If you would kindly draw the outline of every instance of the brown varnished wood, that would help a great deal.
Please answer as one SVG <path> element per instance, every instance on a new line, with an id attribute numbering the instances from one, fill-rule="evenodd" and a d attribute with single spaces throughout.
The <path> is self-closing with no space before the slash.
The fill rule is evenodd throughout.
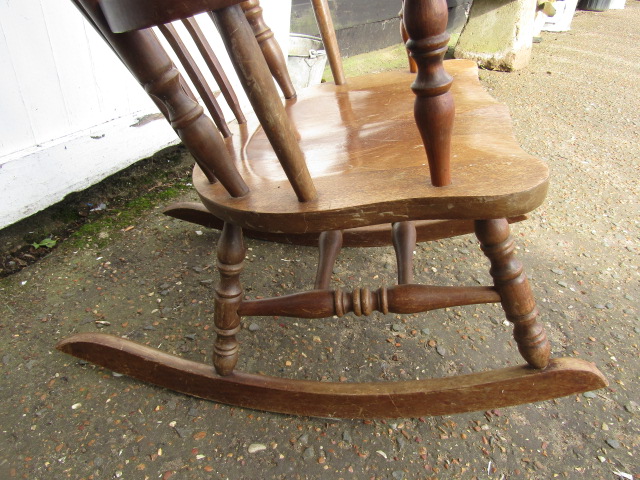
<path id="1" fill-rule="evenodd" d="M 293 128 L 278 95 L 263 55 L 240 6 L 233 6 L 214 12 L 215 19 L 230 56 L 234 59 L 234 66 L 272 148 L 275 153 L 290 184 L 300 202 L 309 202 L 317 198 L 317 192 L 308 170 L 303 153 L 298 142 Z"/>
<path id="2" fill-rule="evenodd" d="M 224 117 L 224 115 L 211 89 L 199 68 L 172 24 L 158 25 L 160 31 L 166 39 L 176 54 L 183 67 L 192 81 L 201 98 L 217 127 L 224 137 L 230 136 L 231 132 Z"/>
<path id="3" fill-rule="evenodd" d="M 508 110 L 489 96 L 479 83 L 475 63 L 465 60 L 451 60 L 445 66 L 455 79 L 452 89 L 458 104 L 457 119 L 453 133 L 452 184 L 438 189 L 425 181 L 428 170 L 421 139 L 411 115 L 413 96 L 409 88 L 414 76 L 406 72 L 388 72 L 369 77 L 353 77 L 347 85 L 323 84 L 305 89 L 287 110 L 301 136 L 300 142 L 319 194 L 313 202 L 300 203 L 290 193 L 287 181 L 263 131 L 259 129 L 251 139 L 238 166 L 253 193 L 240 200 L 230 200 L 224 191 L 214 185 L 210 186 L 195 169 L 193 181 L 203 203 L 213 214 L 226 221 L 236 222 L 246 229 L 299 234 L 352 228 L 408 220 L 500 218 L 526 214 L 542 203 L 547 191 L 548 169 L 543 162 L 525 153 L 514 139 Z M 344 123 L 340 102 L 329 98 L 348 98 L 349 107 L 360 121 L 356 123 Z"/>
<path id="4" fill-rule="evenodd" d="M 231 374 L 237 362 L 239 345 L 236 335 L 240 329 L 240 318 L 238 310 L 242 300 L 242 290 L 240 279 L 246 250 L 243 242 L 242 231 L 239 227 L 228 223 L 223 226 L 217 249 L 217 266 L 220 277 L 219 282 L 215 289 L 215 296 L 214 319 L 216 335 L 213 351 L 213 362 L 217 373 L 224 376 Z"/>
<path id="5" fill-rule="evenodd" d="M 451 138 L 454 115 L 454 101 L 450 90 L 452 79 L 443 68 L 443 57 L 447 50 L 449 36 L 446 30 L 448 15 L 447 0 L 403 0 L 403 21 L 409 38 L 406 45 L 417 65 L 418 75 L 411 88 L 416 95 L 414 108 L 415 120 L 423 140 L 429 162 L 431 181 L 434 186 L 445 186 L 451 183 L 450 159 L 451 155 Z"/>
<path id="6" fill-rule="evenodd" d="M 342 231 L 327 231 L 320 234 L 318 239 L 319 255 L 318 265 L 314 287 L 317 290 L 329 288 L 331 277 L 335 263 L 343 244 L 343 235 Z"/>
<path id="7" fill-rule="evenodd" d="M 400 32 L 403 43 L 407 44 L 406 43 L 409 39 L 409 37 L 404 24 L 403 17 L 403 12 L 402 7 L 399 13 L 400 21 Z M 417 65 L 415 61 L 407 49 L 407 55 L 408 59 L 409 69 L 411 73 L 417 73 Z"/>
<path id="8" fill-rule="evenodd" d="M 493 287 L 453 287 L 411 284 L 386 287 L 373 291 L 367 288 L 357 288 L 350 292 L 325 290 L 317 290 L 270 298 L 243 301 L 238 311 L 241 316 L 278 316 L 308 318 L 323 318 L 336 315 L 340 317 L 352 312 L 357 316 L 367 316 L 376 311 L 383 313 L 400 313 L 404 314 L 419 313 L 454 306 L 500 302 L 500 296 Z"/>
<path id="9" fill-rule="evenodd" d="M 327 0 L 312 0 L 313 9 L 327 55 L 329 62 L 335 85 L 342 85 L 346 83 L 346 78 L 344 72 L 341 56 L 329 7 Z"/>
<path id="10" fill-rule="evenodd" d="M 554 359 L 544 371 L 521 366 L 452 377 L 411 381 L 361 383 L 317 382 L 305 380 L 295 380 L 236 372 L 227 376 L 219 376 L 211 366 L 173 356 L 129 340 L 98 333 L 81 333 L 59 342 L 57 348 L 61 351 L 125 375 L 166 388 L 190 395 L 232 405 L 287 414 L 311 416 L 349 418 L 402 418 L 479 411 L 551 399 L 606 387 L 607 381 L 590 362 L 571 358 Z"/>
<path id="11" fill-rule="evenodd" d="M 113 34 L 107 24 L 97 0 L 78 0 L 88 16 L 136 79 L 151 97 L 165 106 L 164 111 L 168 114 L 170 123 L 182 140 L 190 146 L 190 150 L 208 183 L 213 182 L 217 179 L 232 196 L 238 197 L 246 194 L 249 190 L 231 160 L 222 137 L 208 117 L 204 115 L 203 110 L 184 90 L 180 75 L 152 30 L 148 29 L 120 34 Z"/>
<path id="12" fill-rule="evenodd" d="M 415 221 L 417 243 L 432 241 L 468 234 L 474 233 L 474 221 L 466 220 L 437 220 L 433 221 Z M 343 231 L 343 247 L 376 247 L 392 245 L 392 233 L 390 224 L 384 224 L 350 229 Z M 209 228 L 221 230 L 225 222 L 214 216 L 202 203 L 192 202 L 178 202 L 167 207 L 162 211 L 165 215 Z M 317 246 L 319 241 L 319 233 L 300 234 L 282 234 L 249 230 L 243 230 L 244 235 L 249 238 L 274 242 L 310 246 Z M 508 219 L 510 223 L 520 222 L 526 219 L 525 215 Z"/>
<path id="13" fill-rule="evenodd" d="M 197 14 L 216 10 L 238 4 L 244 0 L 113 0 L 99 0 L 108 22 L 110 28 L 115 34 L 159 25 L 193 16 Z"/>
<path id="14" fill-rule="evenodd" d="M 417 241 L 417 235 L 415 223 L 412 221 L 397 222 L 392 225 L 392 241 L 396 255 L 398 274 L 398 284 L 404 284 L 413 283 L 413 259 Z"/>
<path id="15" fill-rule="evenodd" d="M 235 116 L 238 123 L 246 123 L 246 119 L 242 111 L 237 97 L 221 65 L 210 44 L 203 33 L 197 22 L 194 18 L 189 18 L 182 21 L 192 38 L 209 69 L 217 83 L 227 103 Z"/>
<path id="16" fill-rule="evenodd" d="M 493 220 L 476 220 L 476 234 L 481 244 L 483 251 L 492 263 L 490 271 L 495 286 L 501 297 L 502 306 L 508 320 L 514 324 L 514 337 L 518 345 L 519 350 L 525 360 L 535 368 L 545 368 L 549 361 L 551 348 L 542 324 L 537 321 L 538 312 L 535 301 L 521 263 L 515 256 L 515 247 L 514 242 L 509 233 L 510 229 L 508 223 L 504 218 Z"/>
<path id="17" fill-rule="evenodd" d="M 259 0 L 245 0 L 240 4 L 259 44 L 272 75 L 278 84 L 283 94 L 286 99 L 295 98 L 296 92 L 291 80 L 283 53 L 271 30 L 264 21 L 262 11 Z"/>

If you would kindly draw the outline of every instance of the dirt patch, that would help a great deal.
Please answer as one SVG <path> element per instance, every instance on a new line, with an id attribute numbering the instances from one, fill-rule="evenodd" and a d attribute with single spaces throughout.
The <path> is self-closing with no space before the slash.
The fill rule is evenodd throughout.
<path id="1" fill-rule="evenodd" d="M 0 231 L 0 278 L 17 272 L 47 255 L 60 243 L 75 235 L 75 239 L 80 239 L 96 229 L 104 229 L 118 222 L 124 211 L 126 217 L 140 214 L 141 210 L 177 195 L 188 188 L 193 161 L 183 146 L 177 146 L 166 149 L 147 159 L 143 160 L 83 191 L 70 194 L 62 201 L 50 207 Z M 93 225 L 92 228 L 81 229 L 87 225 Z"/>

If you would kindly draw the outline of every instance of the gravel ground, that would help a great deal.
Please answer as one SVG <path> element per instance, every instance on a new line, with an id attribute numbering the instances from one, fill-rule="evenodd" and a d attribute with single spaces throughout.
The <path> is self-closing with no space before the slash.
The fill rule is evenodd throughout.
<path id="1" fill-rule="evenodd" d="M 385 421 L 357 421 L 299 418 L 228 407 L 155 388 L 60 354 L 52 346 L 72 332 L 101 330 L 128 337 L 192 359 L 208 361 L 210 355 L 214 246 L 219 234 L 163 217 L 157 208 L 132 221 L 134 228 L 99 232 L 84 245 L 65 243 L 44 259 L 0 281 L 1 419 L 0 478 L 55 479 L 346 478 L 405 479 L 422 478 L 535 479 L 566 478 L 613 479 L 639 476 L 638 341 L 640 334 L 638 151 L 640 124 L 640 2 L 628 1 L 626 9 L 601 13 L 577 12 L 571 33 L 544 33 L 527 70 L 513 73 L 481 72 L 481 78 L 493 95 L 511 107 L 517 136 L 526 150 L 548 161 L 554 174 L 548 200 L 527 222 L 513 226 L 521 257 L 531 278 L 556 356 L 579 356 L 595 362 L 611 382 L 609 389 L 538 404 L 453 416 Z M 396 379 L 448 375 L 521 363 L 499 311 L 494 305 L 448 309 L 426 315 L 374 317 L 366 331 L 352 318 L 313 322 L 267 318 L 249 319 L 242 333 L 241 368 L 300 378 Z M 315 264 L 314 249 L 251 242 L 244 280 L 247 296 L 266 295 L 309 284 Z M 434 283 L 488 283 L 487 265 L 471 235 L 418 247 L 416 278 Z M 391 249 L 344 250 L 333 275 L 336 285 L 367 284 L 373 286 L 394 281 L 394 256 Z"/>

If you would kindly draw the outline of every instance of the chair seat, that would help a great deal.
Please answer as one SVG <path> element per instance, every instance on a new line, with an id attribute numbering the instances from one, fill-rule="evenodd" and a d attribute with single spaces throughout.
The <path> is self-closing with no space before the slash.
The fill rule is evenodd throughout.
<path id="1" fill-rule="evenodd" d="M 445 187 L 431 186 L 426 155 L 413 116 L 414 93 L 409 88 L 416 76 L 407 72 L 391 72 L 349 79 L 346 85 L 323 84 L 302 91 L 298 98 L 287 102 L 286 109 L 300 135 L 300 140 L 318 195 L 315 200 L 302 203 L 298 201 L 263 131 L 259 127 L 250 137 L 235 160 L 251 192 L 242 198 L 232 198 L 219 183 L 210 184 L 197 166 L 193 174 L 194 185 L 204 205 L 217 217 L 245 228 L 282 233 L 308 233 L 419 219 L 487 219 L 517 216 L 531 211 L 540 205 L 545 197 L 548 181 L 548 168 L 543 162 L 525 153 L 514 139 L 508 109 L 490 96 L 479 83 L 476 63 L 466 60 L 445 61 L 445 68 L 454 78 L 452 89 L 456 111 L 452 141 L 451 184 Z"/>

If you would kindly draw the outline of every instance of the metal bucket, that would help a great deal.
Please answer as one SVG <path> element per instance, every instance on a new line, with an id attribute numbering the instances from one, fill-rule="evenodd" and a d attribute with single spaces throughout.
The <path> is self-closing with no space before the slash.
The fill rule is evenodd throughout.
<path id="1" fill-rule="evenodd" d="M 290 34 L 289 51 L 287 64 L 290 76 L 296 89 L 301 89 L 321 82 L 327 59 L 327 58 L 321 38 L 300 34 Z"/>

